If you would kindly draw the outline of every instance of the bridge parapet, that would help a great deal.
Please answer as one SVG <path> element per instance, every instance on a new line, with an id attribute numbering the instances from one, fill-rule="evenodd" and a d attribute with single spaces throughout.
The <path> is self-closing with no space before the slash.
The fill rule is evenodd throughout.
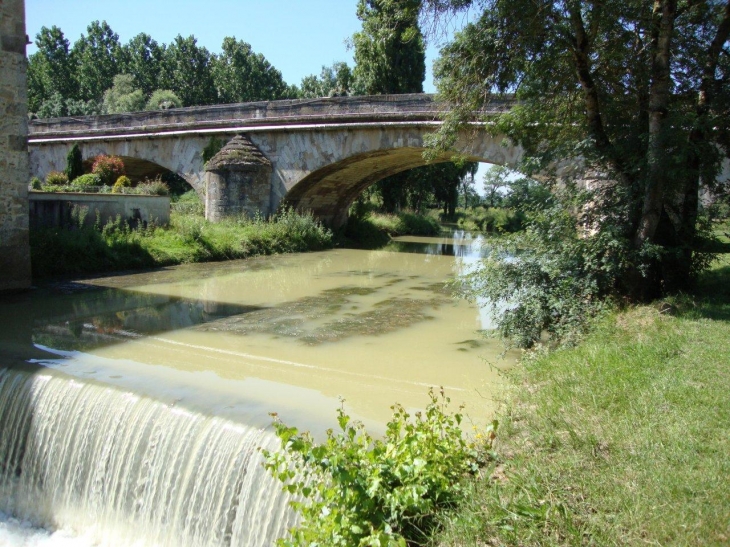
<path id="1" fill-rule="evenodd" d="M 90 138 L 142 137 L 154 134 L 185 132 L 214 132 L 247 131 L 284 129 L 294 126 L 403 122 L 438 122 L 445 109 L 431 94 L 403 94 L 272 101 L 196 107 L 95 116 L 40 119 L 31 121 L 29 126 L 30 140 L 37 142 L 54 139 L 83 140 Z M 510 98 L 494 100 L 482 114 L 500 114 L 510 109 L 515 102 Z"/>

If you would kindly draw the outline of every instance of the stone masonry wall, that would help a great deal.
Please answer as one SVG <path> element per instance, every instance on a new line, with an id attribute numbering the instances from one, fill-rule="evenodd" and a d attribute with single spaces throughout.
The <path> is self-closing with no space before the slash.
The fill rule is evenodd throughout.
<path id="1" fill-rule="evenodd" d="M 30 255 L 28 237 L 29 214 L 28 203 L 29 159 L 27 145 L 27 99 L 26 76 L 27 68 L 24 0 L 0 0 L 0 292 L 24 289 L 30 287 Z"/>

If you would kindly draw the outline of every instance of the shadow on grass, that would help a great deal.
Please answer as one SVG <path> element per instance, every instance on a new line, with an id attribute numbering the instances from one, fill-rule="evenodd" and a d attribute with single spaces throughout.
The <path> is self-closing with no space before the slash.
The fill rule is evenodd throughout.
<path id="1" fill-rule="evenodd" d="M 71 229 L 57 228 L 44 229 L 32 230 L 30 234 L 32 271 L 34 279 L 40 279 L 59 276 L 112 271 L 119 270 L 150 268 L 157 265 L 154 258 L 130 232 L 105 238 L 103 234 L 92 228 Z"/>
<path id="2" fill-rule="evenodd" d="M 696 289 L 692 294 L 678 300 L 678 308 L 681 315 L 693 316 L 715 320 L 730 321 L 730 253 L 720 257 L 722 263 L 703 273 L 699 278 Z"/>

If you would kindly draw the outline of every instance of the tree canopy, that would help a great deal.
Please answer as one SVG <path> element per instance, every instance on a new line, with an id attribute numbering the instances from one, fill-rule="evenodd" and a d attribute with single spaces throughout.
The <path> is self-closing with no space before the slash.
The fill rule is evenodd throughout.
<path id="1" fill-rule="evenodd" d="M 358 94 L 419 93 L 423 92 L 423 82 L 425 78 L 425 49 L 423 37 L 418 22 L 420 0 L 359 0 L 357 14 L 362 23 L 362 30 L 354 34 L 352 41 L 354 49 L 355 66 L 354 73 Z"/>
<path id="2" fill-rule="evenodd" d="M 499 249 L 501 253 L 520 248 L 519 261 L 502 262 L 496 251 L 484 268 L 492 283 L 481 288 L 494 302 L 511 301 L 512 307 L 501 311 L 501 330 L 529 346 L 545 331 L 566 332 L 565 326 L 581 324 L 611 295 L 643 300 L 690 287 L 694 275 L 709 263 L 699 192 L 721 192 L 715 181 L 723 159 L 728 158 L 728 118 L 730 103 L 729 0 L 424 0 L 424 15 L 437 18 L 469 7 L 478 14 L 445 48 L 435 70 L 440 96 L 453 107 L 445 123 L 431 143 L 438 149 L 450 149 L 457 134 L 492 97 L 513 94 L 518 104 L 509 112 L 491 119 L 486 129 L 504 135 L 523 146 L 528 156 L 522 169 L 538 173 L 555 196 L 531 214 L 526 233 Z M 583 164 L 583 169 L 571 174 L 557 166 Z"/>
<path id="3" fill-rule="evenodd" d="M 29 110 L 41 117 L 47 117 L 127 111 L 131 109 L 197 105 L 279 99 L 297 96 L 298 90 L 284 82 L 280 72 L 269 63 L 262 54 L 254 52 L 249 44 L 231 37 L 224 38 L 221 53 L 217 55 L 198 45 L 196 38 L 177 36 L 170 45 L 160 44 L 147 34 L 141 33 L 125 44 L 120 43 L 119 38 L 106 21 L 94 21 L 87 27 L 87 34 L 83 35 L 71 46 L 59 27 L 42 28 L 36 37 L 37 52 L 29 57 L 28 78 Z M 120 85 L 115 87 L 115 76 L 128 75 Z"/>
<path id="4" fill-rule="evenodd" d="M 564 0 L 424 0 L 426 12 L 432 16 L 467 7 L 478 8 L 481 15 L 444 48 L 436 70 L 441 98 L 456 106 L 435 144 L 448 149 L 457 129 L 465 123 L 474 110 L 484 106 L 494 94 L 514 93 L 519 103 L 512 111 L 499 117 L 495 128 L 523 146 L 542 169 L 559 160 L 580 159 L 585 163 L 584 179 L 592 172 L 604 181 L 591 185 L 594 217 L 610 221 L 624 242 L 636 255 L 636 264 L 623 280 L 622 290 L 641 298 L 686 287 L 699 260 L 697 226 L 700 187 L 717 191 L 714 180 L 728 151 L 728 108 L 730 104 L 728 34 L 730 30 L 730 3 L 726 0 Z"/>

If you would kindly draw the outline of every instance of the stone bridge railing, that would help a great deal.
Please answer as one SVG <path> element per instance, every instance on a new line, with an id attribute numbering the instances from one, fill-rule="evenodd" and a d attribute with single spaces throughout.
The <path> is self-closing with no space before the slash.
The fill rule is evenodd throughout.
<path id="1" fill-rule="evenodd" d="M 294 126 L 340 125 L 400 122 L 438 122 L 445 107 L 435 101 L 434 95 L 420 94 L 406 94 L 287 100 L 181 108 L 176 109 L 95 116 L 32 120 L 29 125 L 30 140 L 38 142 L 61 139 L 82 140 L 97 138 L 140 137 L 174 133 L 247 131 L 285 129 Z M 514 101 L 510 99 L 495 99 L 482 114 L 498 114 L 510 109 Z"/>

